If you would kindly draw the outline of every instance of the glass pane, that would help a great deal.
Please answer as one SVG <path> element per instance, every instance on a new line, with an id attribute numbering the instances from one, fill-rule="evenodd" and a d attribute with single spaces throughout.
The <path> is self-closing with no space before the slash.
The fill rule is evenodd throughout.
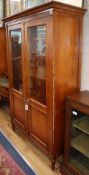
<path id="1" fill-rule="evenodd" d="M 5 17 L 8 17 L 10 15 L 10 11 L 9 0 L 6 0 L 5 3 Z"/>
<path id="2" fill-rule="evenodd" d="M 10 0 L 10 15 L 13 15 L 21 11 L 21 0 Z"/>
<path id="3" fill-rule="evenodd" d="M 29 66 L 30 64 L 29 70 L 30 68 L 30 94 L 31 98 L 32 98 L 44 104 L 46 104 L 46 26 L 44 25 L 42 26 L 38 26 L 32 27 L 28 29 L 29 40 L 30 50 L 29 48 L 30 54 L 29 59 L 30 63 Z"/>
<path id="4" fill-rule="evenodd" d="M 21 30 L 19 29 L 17 30 L 15 30 L 11 31 L 11 41 L 12 55 L 12 63 L 13 77 L 13 85 L 15 89 L 21 91 L 23 90 L 22 81 L 22 63 L 21 48 L 22 44 L 21 35 Z"/>
<path id="5" fill-rule="evenodd" d="M 74 111 L 73 109 L 72 120 L 71 137 L 70 154 L 70 161 L 71 165 L 77 169 L 81 174 L 85 175 L 89 175 L 89 116 L 86 115 L 77 111 Z"/>
<path id="6" fill-rule="evenodd" d="M 27 8 L 31 8 L 45 3 L 48 1 L 46 0 L 23 0 L 23 7 L 27 9 Z"/>
<path id="7" fill-rule="evenodd" d="M 1 20 L 4 16 L 4 1 L 2 0 L 0 0 L 0 18 Z"/>

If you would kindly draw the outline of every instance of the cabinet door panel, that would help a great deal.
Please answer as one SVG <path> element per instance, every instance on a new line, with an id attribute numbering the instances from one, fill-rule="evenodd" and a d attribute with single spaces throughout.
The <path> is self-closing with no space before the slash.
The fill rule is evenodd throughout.
<path id="1" fill-rule="evenodd" d="M 18 96 L 17 96 L 13 94 L 13 104 L 14 118 L 15 122 L 17 122 L 21 127 L 25 128 L 25 122 L 26 124 L 25 120 L 25 116 L 24 103 L 23 98 L 20 97 L 19 99 Z"/>
<path id="2" fill-rule="evenodd" d="M 30 128 L 29 126 L 29 129 L 31 136 L 41 143 L 43 146 L 47 147 L 48 142 L 47 133 L 48 132 L 47 127 L 47 118 L 46 114 L 43 113 L 37 109 L 35 107 L 31 106 L 30 111 L 29 117 L 30 116 L 28 120 Z"/>

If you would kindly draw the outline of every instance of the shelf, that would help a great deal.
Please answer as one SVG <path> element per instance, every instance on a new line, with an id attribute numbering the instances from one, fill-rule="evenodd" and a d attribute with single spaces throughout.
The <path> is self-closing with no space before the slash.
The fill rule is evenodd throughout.
<path id="1" fill-rule="evenodd" d="M 89 117 L 87 116 L 85 116 L 81 118 L 74 121 L 73 120 L 72 126 L 73 126 L 78 129 L 86 133 L 87 134 L 89 134 Z"/>
<path id="2" fill-rule="evenodd" d="M 89 175 L 89 170 L 85 167 L 84 166 L 84 161 L 83 163 L 81 159 L 81 162 L 78 162 L 77 158 L 76 160 L 72 158 L 71 157 L 70 163 L 73 167 L 77 168 L 79 171 L 85 175 Z M 85 163 L 86 163 L 86 162 L 85 161 Z"/>
<path id="3" fill-rule="evenodd" d="M 9 87 L 8 78 L 4 76 L 0 77 L 0 87 L 4 87 L 8 88 Z"/>
<path id="4" fill-rule="evenodd" d="M 13 57 L 13 60 L 20 60 L 21 58 L 21 56 L 17 56 L 19 57 Z"/>
<path id="5" fill-rule="evenodd" d="M 31 75 L 30 73 L 30 77 L 36 81 L 40 81 L 41 83 L 46 82 L 46 78 L 44 74 L 42 78 L 42 75 L 38 76 L 39 75 L 35 76 L 33 74 Z"/>
<path id="6" fill-rule="evenodd" d="M 36 38 L 31 39 L 34 41 L 44 40 L 45 42 L 45 40 L 44 36 L 43 38 L 39 37 L 38 39 L 38 37 Z"/>
<path id="7" fill-rule="evenodd" d="M 78 136 L 77 137 L 72 139 L 71 142 L 71 146 L 79 151 L 83 154 L 88 158 L 89 158 L 89 136 L 85 134 L 82 134 Z"/>

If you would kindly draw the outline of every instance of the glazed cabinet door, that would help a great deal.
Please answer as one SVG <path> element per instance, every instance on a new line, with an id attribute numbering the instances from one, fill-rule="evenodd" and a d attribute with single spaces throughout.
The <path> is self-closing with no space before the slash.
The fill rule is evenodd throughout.
<path id="1" fill-rule="evenodd" d="M 25 27 L 26 33 L 26 38 L 25 36 L 26 41 L 27 55 L 27 63 L 29 72 L 27 76 L 28 81 L 27 90 L 28 88 L 27 94 L 29 102 L 28 113 L 28 132 L 32 139 L 34 139 L 47 149 L 48 149 L 50 142 L 50 135 L 51 137 L 50 128 L 51 128 L 50 123 L 51 118 L 50 117 L 50 107 L 51 109 L 50 97 L 52 94 L 50 84 L 51 84 L 50 81 L 52 80 L 51 67 L 52 62 L 50 59 L 50 44 L 51 40 L 50 29 L 50 23 L 49 19 L 43 19 L 39 20 L 34 20 L 30 22 L 27 22 Z M 50 95 L 49 93 L 50 90 Z M 49 32 L 49 36 L 48 34 Z"/>
<path id="2" fill-rule="evenodd" d="M 24 59 L 24 54 L 23 49 L 24 45 L 24 41 L 23 34 L 24 36 L 23 30 L 23 26 L 22 24 L 18 24 L 18 25 L 9 26 L 8 34 L 9 38 L 9 44 L 8 42 L 9 48 L 9 52 L 8 56 L 9 68 L 10 86 L 10 105 L 12 116 L 13 125 L 15 124 L 19 124 L 24 130 L 26 127 L 25 111 L 24 102 L 24 71 L 23 71 L 25 66 Z"/>
<path id="3" fill-rule="evenodd" d="M 72 173 L 69 173 L 69 174 L 73 173 L 73 175 L 89 175 L 89 112 L 88 107 L 89 106 L 85 105 L 87 100 L 86 101 L 86 95 L 84 100 L 83 100 L 84 94 L 80 93 L 82 94 L 78 96 L 76 95 L 73 101 L 68 99 L 66 103 L 66 122 L 65 120 L 66 126 L 65 138 L 64 151 L 64 167 L 63 172 L 65 169 Z M 66 174 L 68 174 L 67 173 L 63 173 Z M 83 104 L 82 102 L 83 101 Z"/>
<path id="4" fill-rule="evenodd" d="M 75 174 L 87 175 L 85 174 L 89 175 L 89 144 L 88 146 L 89 140 L 89 115 L 81 112 L 75 109 L 73 109 L 72 112 L 71 119 L 72 117 L 71 126 L 71 135 L 69 151 L 69 163 L 72 168 L 76 169 L 75 173 L 73 174 L 77 175 Z"/>

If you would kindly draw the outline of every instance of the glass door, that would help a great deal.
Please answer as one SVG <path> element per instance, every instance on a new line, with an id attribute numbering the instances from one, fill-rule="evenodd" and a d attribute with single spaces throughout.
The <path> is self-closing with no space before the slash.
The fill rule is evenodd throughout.
<path id="1" fill-rule="evenodd" d="M 89 175 L 89 115 L 85 115 L 85 114 L 75 110 L 73 110 L 72 113 L 72 117 L 71 134 L 70 149 L 69 156 L 70 154 L 69 159 L 69 164 L 73 167 L 80 172 L 81 175 Z"/>
<path id="2" fill-rule="evenodd" d="M 48 19 L 42 19 L 44 18 L 40 19 L 34 20 L 30 22 L 27 22 L 25 28 L 26 32 L 25 41 L 26 45 L 26 49 L 27 57 L 26 55 L 27 65 L 27 80 L 28 84 L 27 91 L 27 96 L 29 101 L 28 104 L 28 131 L 30 136 L 39 142 L 40 142 L 41 145 L 47 148 L 49 144 L 48 144 L 50 141 L 50 134 L 49 127 L 51 126 L 47 125 L 51 122 L 49 122 L 50 118 L 50 102 L 49 89 L 51 89 L 50 87 L 50 81 L 52 81 L 51 77 L 52 75 L 50 69 L 51 71 L 50 55 L 49 57 L 50 52 L 50 48 L 51 44 L 49 38 L 51 38 L 50 35 L 50 24 Z M 42 127 L 41 133 L 40 131 L 40 127 Z M 50 96 L 51 94 L 51 90 L 50 91 Z"/>
<path id="3" fill-rule="evenodd" d="M 23 8 L 25 9 L 30 8 L 43 4 L 47 2 L 47 0 L 23 0 Z"/>
<path id="4" fill-rule="evenodd" d="M 29 46 L 30 55 L 29 60 L 30 77 L 30 90 L 29 88 L 30 92 L 30 97 L 35 100 L 43 104 L 44 105 L 46 105 L 46 27 L 45 25 L 41 25 L 39 26 L 35 26 L 28 29 L 28 38 L 31 44 Z"/>
<path id="5" fill-rule="evenodd" d="M 9 48 L 9 68 L 10 86 L 10 96 L 11 96 L 10 100 L 10 104 L 12 112 L 13 119 L 14 124 L 18 124 L 19 125 L 23 128 L 25 129 L 26 127 L 26 118 L 24 94 L 24 70 L 25 66 L 24 51 L 24 35 L 23 30 L 24 32 L 23 24 L 16 24 L 18 25 L 9 26 L 8 34 L 9 36 L 9 44 L 8 42 Z"/>
<path id="6" fill-rule="evenodd" d="M 11 48 L 12 54 L 11 52 L 12 56 L 12 66 L 13 82 L 13 88 L 17 90 L 18 91 L 23 92 L 23 88 L 22 75 L 22 52 L 21 54 L 22 50 L 22 36 L 21 29 L 14 29 L 16 30 L 12 30 L 10 31 L 11 43 Z"/>

